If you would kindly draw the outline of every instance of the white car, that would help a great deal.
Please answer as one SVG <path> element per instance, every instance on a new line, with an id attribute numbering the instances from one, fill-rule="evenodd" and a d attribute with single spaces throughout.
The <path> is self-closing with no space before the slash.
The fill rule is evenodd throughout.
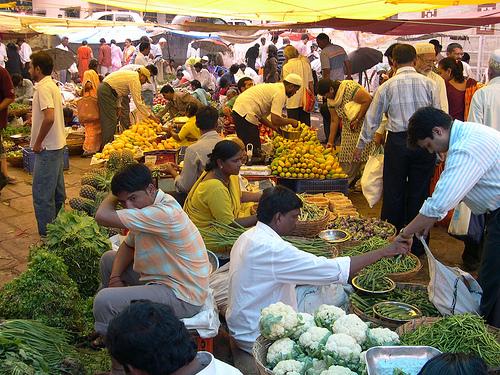
<path id="1" fill-rule="evenodd" d="M 228 24 L 221 18 L 206 17 L 194 16 L 186 16 L 178 15 L 173 18 L 171 24 L 177 25 L 181 25 L 187 22 L 208 23 L 220 25 L 224 24 Z"/>
<path id="2" fill-rule="evenodd" d="M 129 22 L 134 22 L 143 23 L 144 21 L 142 17 L 139 13 L 134 12 L 122 11 L 104 11 L 100 12 L 95 12 L 86 19 L 105 21 Z"/>

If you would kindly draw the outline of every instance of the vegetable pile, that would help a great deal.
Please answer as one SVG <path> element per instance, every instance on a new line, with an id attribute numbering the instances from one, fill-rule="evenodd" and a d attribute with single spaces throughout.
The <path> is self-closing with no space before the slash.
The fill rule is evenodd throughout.
<path id="1" fill-rule="evenodd" d="M 314 204 L 307 201 L 304 194 L 298 194 L 298 196 L 301 200 L 303 205 L 300 211 L 300 215 L 298 219 L 300 221 L 316 221 L 322 219 L 325 215 L 327 210 L 321 208 Z"/>
<path id="2" fill-rule="evenodd" d="M 408 321 L 419 317 L 420 315 L 414 309 L 408 306 L 384 302 L 374 307 L 375 313 L 382 317 L 394 320 L 404 321 Z"/>
<path id="3" fill-rule="evenodd" d="M 458 352 L 471 353 L 480 356 L 489 366 L 494 368 L 500 366 L 500 344 L 494 335 L 488 331 L 484 322 L 481 317 L 473 314 L 461 314 L 443 318 L 430 325 L 421 325 L 415 331 L 406 333 L 401 337 L 402 345 L 425 345 L 432 346 L 443 352 L 449 352 L 454 353 Z"/>
<path id="4" fill-rule="evenodd" d="M 341 229 L 350 233 L 353 240 L 365 240 L 374 237 L 385 239 L 395 235 L 395 229 L 393 225 L 385 221 L 375 218 L 367 218 L 348 216 L 350 217 L 339 217 L 332 222 L 331 222 L 329 227 L 332 229 Z"/>
<path id="5" fill-rule="evenodd" d="M 391 288 L 392 284 L 391 284 L 390 280 L 385 277 L 385 273 L 378 270 L 368 270 L 364 269 L 366 270 L 361 271 L 357 278 L 357 285 L 366 290 L 374 292 L 381 291 L 386 291 Z"/>
<path id="6" fill-rule="evenodd" d="M 29 126 L 23 126 L 19 127 L 11 126 L 7 126 L 4 130 L 3 128 L 3 133 L 4 139 L 5 139 L 13 135 L 20 134 L 30 134 L 31 132 L 31 127 Z"/>
<path id="7" fill-rule="evenodd" d="M 374 346 L 399 345 L 399 336 L 394 332 L 386 328 L 371 328 L 354 314 L 346 315 L 344 311 L 338 307 L 327 305 L 321 305 L 314 315 L 303 313 L 297 313 L 289 306 L 279 302 L 262 309 L 259 325 L 262 336 L 274 341 L 269 348 L 266 357 L 266 366 L 271 369 L 275 375 L 293 375 L 297 374 L 320 375 L 331 375 L 346 374 L 353 375 L 365 373 L 365 350 Z"/>

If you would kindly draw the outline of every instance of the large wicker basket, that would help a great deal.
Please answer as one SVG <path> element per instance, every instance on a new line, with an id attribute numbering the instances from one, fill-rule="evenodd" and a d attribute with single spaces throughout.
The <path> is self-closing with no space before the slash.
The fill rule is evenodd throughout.
<path id="1" fill-rule="evenodd" d="M 417 273 L 419 272 L 422 267 L 422 264 L 419 258 L 413 254 L 410 253 L 406 256 L 409 256 L 415 260 L 416 261 L 416 265 L 414 269 L 406 272 L 399 273 L 395 273 L 387 274 L 386 276 L 390 278 L 394 281 L 396 281 L 403 282 L 412 280 Z"/>
<path id="2" fill-rule="evenodd" d="M 12 167 L 17 168 L 23 168 L 23 156 L 21 155 L 20 157 L 16 157 L 8 156 L 7 159 L 8 162 Z"/>
<path id="3" fill-rule="evenodd" d="M 256 366 L 260 375 L 273 375 L 274 373 L 265 366 L 267 362 L 266 358 L 268 349 L 272 343 L 272 341 L 267 339 L 262 336 L 259 336 L 254 344 L 252 352 L 256 363 Z"/>
<path id="4" fill-rule="evenodd" d="M 330 214 L 328 210 L 325 210 L 323 217 L 317 220 L 303 221 L 297 221 L 296 227 L 291 236 L 304 237 L 316 237 L 322 230 L 326 229 L 330 218 Z"/>
<path id="5" fill-rule="evenodd" d="M 365 314 L 363 311 L 351 303 L 349 303 L 349 308 L 351 312 L 355 314 L 364 321 L 368 321 L 374 323 L 375 325 L 387 328 L 394 330 L 404 324 L 404 323 L 393 322 L 370 315 Z M 426 286 L 421 284 L 407 283 L 396 283 L 396 288 L 400 289 L 421 290 L 426 290 Z"/>
<path id="6" fill-rule="evenodd" d="M 71 134 L 66 138 L 66 142 L 69 152 L 70 155 L 77 155 L 82 154 L 83 150 L 83 146 L 85 139 L 85 138 L 84 134 Z"/>

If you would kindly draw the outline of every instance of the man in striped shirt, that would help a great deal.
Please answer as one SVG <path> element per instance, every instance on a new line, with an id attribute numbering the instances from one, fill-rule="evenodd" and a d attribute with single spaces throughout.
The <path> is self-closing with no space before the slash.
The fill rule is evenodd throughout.
<path id="1" fill-rule="evenodd" d="M 440 109 L 440 101 L 436 85 L 432 80 L 417 72 L 414 68 L 417 56 L 415 48 L 407 44 L 397 44 L 392 52 L 395 75 L 379 87 L 366 114 L 365 119 L 353 157 L 354 161 L 359 161 L 363 150 L 373 138 L 381 123 L 383 114 L 386 113 L 388 119 L 386 127 L 388 133 L 385 145 L 383 179 L 383 200 L 381 218 L 391 223 L 399 230 L 407 224 L 417 213 L 424 200 L 428 197 L 431 178 L 434 172 L 435 162 L 435 155 L 430 155 L 423 150 L 410 150 L 406 144 L 408 120 L 413 113 L 421 107 L 430 106 Z M 423 248 L 420 242 L 415 241 L 412 251 L 416 256 L 424 253 Z"/>
<path id="2" fill-rule="evenodd" d="M 414 234 L 426 234 L 435 222 L 445 217 L 448 211 L 457 206 L 459 202 L 464 201 L 474 214 L 486 214 L 486 227 L 480 271 L 480 283 L 483 289 L 481 311 L 491 325 L 500 328 L 500 257 L 498 252 L 500 248 L 500 132 L 487 126 L 455 120 L 442 111 L 431 107 L 418 109 L 409 121 L 408 138 L 408 146 L 424 148 L 431 154 L 447 152 L 447 156 L 445 168 L 431 197 L 427 199 L 420 209 L 420 213 L 400 232 L 399 237 L 406 239 L 412 238 Z"/>

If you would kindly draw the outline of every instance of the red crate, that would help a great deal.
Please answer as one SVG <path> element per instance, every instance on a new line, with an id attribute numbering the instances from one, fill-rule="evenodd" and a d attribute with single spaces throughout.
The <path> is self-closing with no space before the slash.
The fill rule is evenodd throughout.
<path id="1" fill-rule="evenodd" d="M 158 150 L 154 151 L 144 152 L 144 157 L 145 163 L 157 165 L 164 164 L 169 163 L 167 162 L 177 163 L 178 159 L 179 151 L 181 149 L 175 149 L 171 150 Z M 152 158 L 155 161 L 151 161 Z"/>
<path id="2" fill-rule="evenodd" d="M 197 345 L 197 350 L 200 351 L 204 351 L 209 352 L 213 354 L 214 352 L 213 347 L 213 343 L 214 339 L 212 338 L 205 339 L 200 337 L 197 331 L 195 330 L 190 330 L 191 337 L 194 339 Z"/>

